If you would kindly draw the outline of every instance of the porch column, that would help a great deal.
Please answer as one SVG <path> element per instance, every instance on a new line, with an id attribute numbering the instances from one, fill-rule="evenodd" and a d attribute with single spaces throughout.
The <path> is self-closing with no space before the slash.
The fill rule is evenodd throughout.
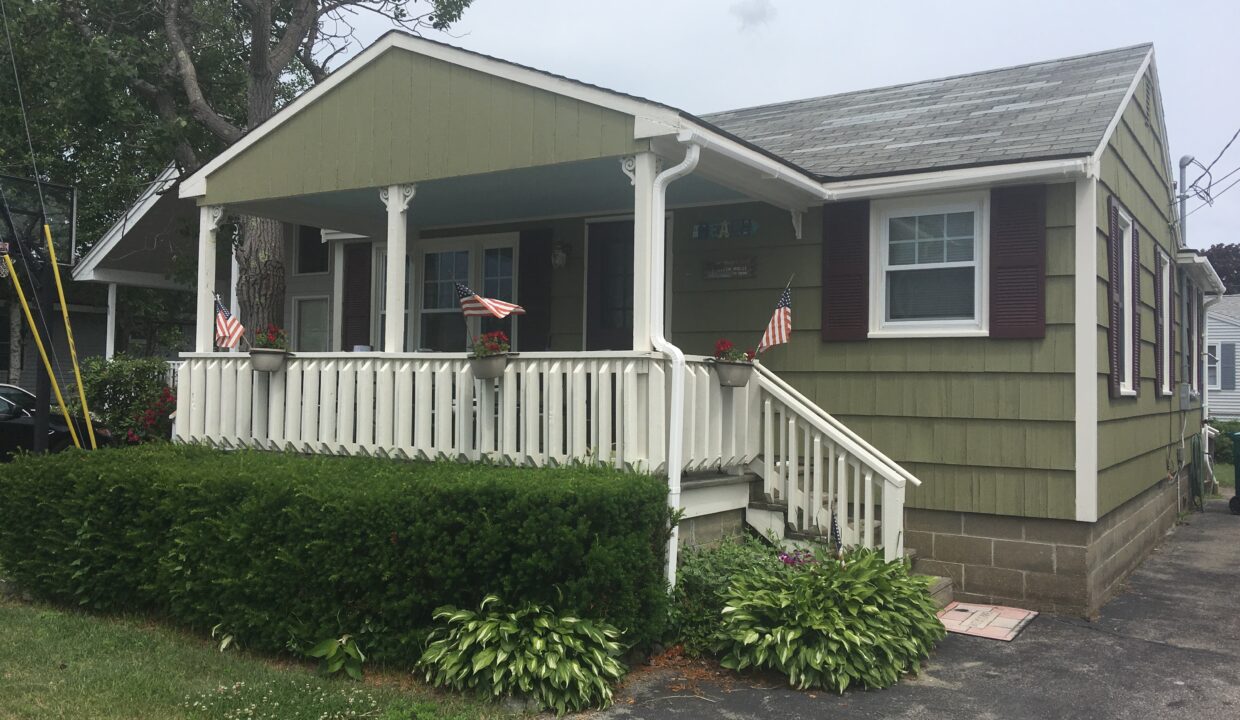
<path id="1" fill-rule="evenodd" d="M 633 351 L 648 351 L 653 350 L 650 323 L 650 309 L 651 277 L 655 260 L 652 256 L 652 232 L 653 224 L 651 218 L 654 181 L 657 171 L 657 156 L 651 152 L 644 152 L 625 159 L 625 170 L 631 170 L 634 189 L 634 226 Z"/>
<path id="2" fill-rule="evenodd" d="M 405 341 L 405 295 L 407 240 L 407 209 L 416 192 L 416 186 L 412 184 L 402 185 L 391 185 L 380 190 L 380 199 L 384 202 L 387 212 L 387 243 L 386 247 L 387 261 L 385 295 L 384 351 L 391 353 L 403 352 Z"/>
<path id="3" fill-rule="evenodd" d="M 117 298 L 117 285 L 111 282 L 108 287 L 105 344 L 105 360 L 111 360 L 115 354 Z"/>
<path id="4" fill-rule="evenodd" d="M 214 324 L 214 301 L 216 269 L 216 240 L 218 229 L 224 213 L 224 206 L 202 206 L 199 210 L 200 214 L 198 252 L 198 265 L 195 352 L 211 352 L 213 348 Z"/>

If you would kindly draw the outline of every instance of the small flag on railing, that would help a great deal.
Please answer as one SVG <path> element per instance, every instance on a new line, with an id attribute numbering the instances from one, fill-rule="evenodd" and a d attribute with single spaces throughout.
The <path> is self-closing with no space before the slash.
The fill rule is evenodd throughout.
<path id="1" fill-rule="evenodd" d="M 525 314 L 525 310 L 519 305 L 495 299 L 486 298 L 479 295 L 467 286 L 457 282 L 456 287 L 461 307 L 466 317 L 483 316 L 491 316 L 501 320 L 511 314 L 520 315 Z"/>
<path id="2" fill-rule="evenodd" d="M 230 349 L 236 346 L 240 339 L 245 334 L 245 329 L 236 317 L 222 304 L 217 294 L 215 300 L 216 311 L 215 342 L 217 346 Z"/>
<path id="3" fill-rule="evenodd" d="M 758 354 L 775 345 L 783 344 L 789 341 L 792 327 L 790 287 L 786 287 L 778 300 L 775 310 L 761 339 L 757 349 Z"/>

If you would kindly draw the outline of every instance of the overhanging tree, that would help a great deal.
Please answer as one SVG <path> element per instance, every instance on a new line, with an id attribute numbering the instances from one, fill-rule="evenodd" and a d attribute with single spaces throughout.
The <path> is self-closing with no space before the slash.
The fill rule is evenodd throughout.
<path id="1" fill-rule="evenodd" d="M 130 92 L 141 98 L 169 133 L 175 159 L 184 172 L 193 172 L 209 157 L 270 117 L 289 99 L 327 75 L 330 63 L 355 42 L 354 20 L 361 13 L 377 15 L 408 31 L 441 30 L 456 22 L 473 0 L 158 0 L 139 4 L 128 0 L 60 0 L 60 7 L 77 33 L 123 72 Z M 239 268 L 238 303 L 249 328 L 282 323 L 284 313 L 285 273 L 280 227 L 277 221 L 247 216 L 238 219 L 240 230 L 235 250 Z M 191 129 L 202 129 L 209 136 L 203 141 Z"/>
<path id="2" fill-rule="evenodd" d="M 1227 294 L 1233 294 L 1240 293 L 1240 243 L 1218 243 L 1211 246 L 1206 250 L 1205 254 L 1225 285 Z"/>

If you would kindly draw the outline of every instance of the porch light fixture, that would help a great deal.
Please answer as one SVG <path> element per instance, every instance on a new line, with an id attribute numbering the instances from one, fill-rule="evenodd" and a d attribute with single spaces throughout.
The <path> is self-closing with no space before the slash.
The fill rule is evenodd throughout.
<path id="1" fill-rule="evenodd" d="M 553 244 L 551 255 L 551 264 L 554 269 L 563 269 L 567 263 L 569 255 L 569 248 L 567 244 L 561 241 L 558 241 Z"/>

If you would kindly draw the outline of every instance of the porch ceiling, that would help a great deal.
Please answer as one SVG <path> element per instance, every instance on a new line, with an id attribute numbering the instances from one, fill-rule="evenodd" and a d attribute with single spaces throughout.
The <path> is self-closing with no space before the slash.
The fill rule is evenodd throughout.
<path id="1" fill-rule="evenodd" d="M 421 182 L 409 210 L 410 226 L 422 229 L 488 224 L 554 217 L 597 216 L 632 213 L 634 200 L 633 188 L 621 169 L 619 158 L 611 157 L 547 166 Z M 373 237 L 385 235 L 386 212 L 376 189 L 340 191 L 234 205 L 229 210 Z M 745 201 L 748 196 L 696 174 L 670 185 L 668 207 L 721 202 Z"/>

